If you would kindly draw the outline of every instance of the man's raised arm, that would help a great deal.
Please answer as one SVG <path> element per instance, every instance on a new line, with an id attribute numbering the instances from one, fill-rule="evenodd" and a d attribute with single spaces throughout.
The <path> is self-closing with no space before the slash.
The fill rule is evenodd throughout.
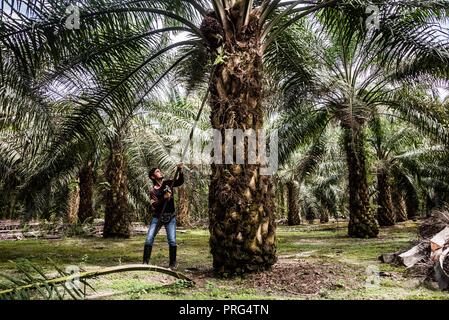
<path id="1" fill-rule="evenodd" d="M 182 169 L 183 169 L 183 163 L 179 163 L 177 166 L 177 170 L 179 173 L 178 177 L 177 178 L 173 183 L 173 187 L 177 187 L 183 184 L 184 182 L 184 177 Z"/>

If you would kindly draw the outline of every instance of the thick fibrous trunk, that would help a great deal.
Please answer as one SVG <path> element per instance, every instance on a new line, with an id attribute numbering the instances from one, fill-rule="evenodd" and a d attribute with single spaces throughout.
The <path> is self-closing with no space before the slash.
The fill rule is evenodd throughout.
<path id="1" fill-rule="evenodd" d="M 74 186 L 76 187 L 72 190 L 69 190 L 68 196 L 67 215 L 67 222 L 71 224 L 76 223 L 77 219 L 77 214 L 79 206 L 80 200 L 80 191 L 78 186 Z"/>
<path id="2" fill-rule="evenodd" d="M 403 195 L 398 191 L 396 190 L 392 192 L 392 197 L 393 209 L 395 216 L 395 220 L 398 222 L 402 222 L 407 221 L 407 217 L 406 206 L 405 201 Z"/>
<path id="3" fill-rule="evenodd" d="M 297 182 L 295 181 L 290 181 L 285 185 L 287 185 L 288 193 L 288 225 L 299 225 L 301 222 L 299 203 L 298 204 L 299 198 L 299 187 Z"/>
<path id="4" fill-rule="evenodd" d="M 284 185 L 282 189 L 282 194 L 281 194 L 283 210 L 283 217 L 288 216 L 288 190 L 285 185 Z"/>
<path id="5" fill-rule="evenodd" d="M 309 224 L 313 224 L 316 217 L 315 211 L 312 207 L 307 205 L 305 208 L 305 217 L 307 221 Z"/>
<path id="6" fill-rule="evenodd" d="M 412 193 L 407 194 L 405 198 L 406 208 L 408 219 L 415 220 L 417 219 L 417 214 L 419 205 L 419 201 L 416 194 L 414 192 Z"/>
<path id="7" fill-rule="evenodd" d="M 178 194 L 177 213 L 176 219 L 177 221 L 177 225 L 180 226 L 188 226 L 190 222 L 190 204 L 188 194 L 185 186 L 180 186 L 177 190 Z"/>
<path id="8" fill-rule="evenodd" d="M 260 164 L 248 164 L 247 152 L 243 164 L 219 164 L 215 163 L 211 165 L 211 179 L 209 191 L 210 244 L 214 270 L 221 274 L 230 274 L 267 269 L 276 262 L 274 196 L 271 176 L 260 175 Z M 221 131 L 224 140 L 224 129 L 256 130 L 263 128 L 262 99 L 262 54 L 257 29 L 258 17 L 251 16 L 248 28 L 234 39 L 228 39 L 224 45 L 225 61 L 216 68 L 210 89 L 211 123 L 213 128 Z"/>
<path id="9" fill-rule="evenodd" d="M 288 204 L 286 204 L 286 198 L 288 198 L 288 194 L 287 192 L 287 197 L 285 196 L 286 194 L 285 190 L 287 189 L 284 184 L 279 183 L 281 182 L 276 182 L 278 183 L 275 183 L 275 191 L 276 203 L 275 205 L 277 209 L 277 213 L 279 218 L 281 217 L 283 218 L 288 216 Z"/>
<path id="10" fill-rule="evenodd" d="M 88 161 L 86 165 L 82 167 L 79 173 L 79 184 L 80 192 L 79 190 L 80 201 L 78 211 L 78 221 L 82 223 L 88 220 L 92 220 L 95 216 L 93 206 L 93 192 L 94 178 L 93 165 L 91 161 Z"/>
<path id="11" fill-rule="evenodd" d="M 121 139 L 118 135 L 112 140 L 110 154 L 106 164 L 105 176 L 107 181 L 109 184 L 109 188 L 106 193 L 106 199 L 105 218 L 103 236 L 104 238 L 113 237 L 129 238 L 130 234 L 130 224 L 131 226 L 130 216 L 128 210 L 128 202 L 127 197 L 128 191 L 127 187 L 126 166 Z"/>
<path id="12" fill-rule="evenodd" d="M 329 210 L 325 208 L 323 208 L 320 213 L 320 223 L 328 223 L 329 221 Z"/>
<path id="13" fill-rule="evenodd" d="M 391 195 L 391 190 L 390 186 L 388 182 L 388 176 L 383 170 L 379 170 L 377 174 L 377 189 L 378 193 L 377 200 L 377 219 L 380 226 L 391 226 L 395 224 L 395 218 L 393 210 Z"/>
<path id="14" fill-rule="evenodd" d="M 357 127 L 344 129 L 344 146 L 346 153 L 349 177 L 349 199 L 350 219 L 348 227 L 348 233 L 349 237 L 366 238 L 376 237 L 379 231 L 378 224 L 374 216 L 369 209 L 369 197 L 364 150 L 364 142 L 363 129 L 356 125 Z"/>

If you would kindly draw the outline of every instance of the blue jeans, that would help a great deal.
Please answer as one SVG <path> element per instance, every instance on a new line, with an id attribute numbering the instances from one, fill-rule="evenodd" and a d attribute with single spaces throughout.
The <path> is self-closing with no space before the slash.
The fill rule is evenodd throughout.
<path id="1" fill-rule="evenodd" d="M 176 246 L 176 219 L 174 216 L 165 226 L 167 237 L 167 239 L 169 246 Z M 154 242 L 154 240 L 161 226 L 159 226 L 159 229 L 156 229 L 158 225 L 158 219 L 155 217 L 153 217 L 148 230 L 147 237 L 145 243 L 146 245 L 150 245 L 152 246 Z"/>

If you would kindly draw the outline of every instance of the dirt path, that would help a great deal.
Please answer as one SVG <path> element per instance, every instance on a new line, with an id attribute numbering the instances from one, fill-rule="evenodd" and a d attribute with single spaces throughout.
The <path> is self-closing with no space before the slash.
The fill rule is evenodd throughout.
<path id="1" fill-rule="evenodd" d="M 242 289 L 253 289 L 260 293 L 278 296 L 310 296 L 317 295 L 326 290 L 330 290 L 343 287 L 348 288 L 355 288 L 360 286 L 358 276 L 362 271 L 342 264 L 320 261 L 312 262 L 302 259 L 282 258 L 273 266 L 272 270 L 254 274 L 250 274 L 228 280 L 227 285 L 232 286 L 237 290 Z M 192 272 L 192 276 L 196 284 L 197 289 L 203 288 L 210 279 L 215 279 L 211 267 L 203 267 Z"/>

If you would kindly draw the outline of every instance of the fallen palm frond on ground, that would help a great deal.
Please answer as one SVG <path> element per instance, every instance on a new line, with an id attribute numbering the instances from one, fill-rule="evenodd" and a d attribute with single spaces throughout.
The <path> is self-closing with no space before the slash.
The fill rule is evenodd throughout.
<path id="1" fill-rule="evenodd" d="M 405 251 L 388 254 L 384 254 L 378 258 L 383 262 L 403 265 L 407 268 L 407 273 L 417 276 L 423 276 L 425 281 L 436 281 L 440 289 L 449 290 L 449 213 L 447 209 L 436 211 L 427 219 L 422 223 L 418 230 L 421 240 L 410 249 Z"/>
<path id="2" fill-rule="evenodd" d="M 54 262 L 49 260 L 57 271 L 59 276 L 53 277 L 47 276 L 40 267 L 36 266 L 27 260 L 15 263 L 18 270 L 25 277 L 20 279 L 2 274 L 0 276 L 8 280 L 14 286 L 7 288 L 0 287 L 0 299 L 11 300 L 19 299 L 20 300 L 26 300 L 39 297 L 45 299 L 65 299 L 69 297 L 76 300 L 86 298 L 86 286 L 95 291 L 95 289 L 85 280 L 88 279 L 114 273 L 136 271 L 150 271 L 165 274 L 187 282 L 194 285 L 194 281 L 183 274 L 169 269 L 152 265 L 130 264 L 104 268 L 99 270 L 76 272 L 65 271 L 58 267 Z"/>

